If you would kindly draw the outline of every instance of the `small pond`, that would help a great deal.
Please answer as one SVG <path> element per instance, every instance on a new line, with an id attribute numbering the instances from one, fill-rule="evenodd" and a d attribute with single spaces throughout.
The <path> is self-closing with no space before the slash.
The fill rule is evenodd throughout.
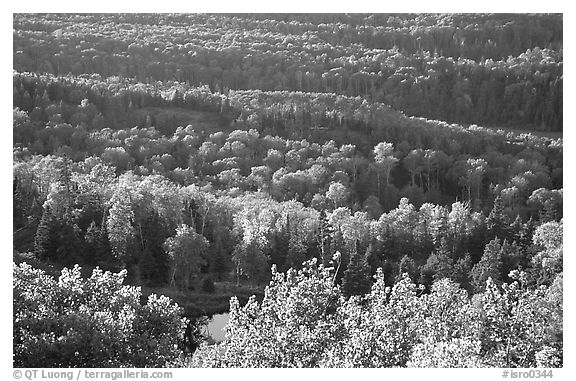
<path id="1" fill-rule="evenodd" d="M 220 342 L 224 340 L 225 336 L 225 327 L 229 319 L 229 313 L 225 313 L 221 314 L 216 314 L 212 316 L 208 322 L 208 324 L 204 327 L 203 331 L 206 335 L 210 337 L 216 342 Z"/>

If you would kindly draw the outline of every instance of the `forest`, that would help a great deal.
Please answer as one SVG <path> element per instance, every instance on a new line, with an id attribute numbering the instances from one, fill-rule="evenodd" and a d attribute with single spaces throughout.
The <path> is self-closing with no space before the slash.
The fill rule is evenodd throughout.
<path id="1" fill-rule="evenodd" d="M 563 367 L 563 251 L 562 14 L 13 14 L 13 346 L 16 367 Z M 230 313 L 224 341 L 216 342 L 200 333 L 203 320 L 222 312 Z"/>

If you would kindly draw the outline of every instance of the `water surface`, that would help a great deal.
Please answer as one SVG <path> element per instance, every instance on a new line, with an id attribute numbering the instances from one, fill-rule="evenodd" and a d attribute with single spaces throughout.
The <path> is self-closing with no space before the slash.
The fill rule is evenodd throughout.
<path id="1" fill-rule="evenodd" d="M 222 314 L 217 314 L 212 316 L 205 328 L 205 333 L 217 342 L 223 341 L 225 337 L 225 327 L 229 319 L 229 313 L 224 313 Z"/>

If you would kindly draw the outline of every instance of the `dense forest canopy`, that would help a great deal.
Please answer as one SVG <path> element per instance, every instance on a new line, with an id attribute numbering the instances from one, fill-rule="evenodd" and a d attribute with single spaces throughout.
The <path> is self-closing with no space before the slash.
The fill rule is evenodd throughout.
<path id="1" fill-rule="evenodd" d="M 385 366 L 461 367 L 556 367 L 562 364 L 563 139 L 562 139 L 562 14 L 14 14 L 14 72 L 13 72 L 14 363 L 19 366 Z M 222 300 L 227 311 L 230 297 L 256 293 L 258 297 L 231 300 L 227 338 L 221 344 L 202 343 L 184 331 L 188 318 Z M 91 338 L 89 328 L 92 324 L 111 334 Z M 138 346 L 147 355 L 135 356 L 127 346 Z M 168 294 L 184 308 L 154 293 Z M 42 365 L 36 353 L 48 353 Z M 54 330 L 59 320 L 67 328 Z"/>
<path id="2" fill-rule="evenodd" d="M 431 15 L 422 14 L 362 15 L 200 15 L 67 15 L 14 15 L 14 68 L 19 71 L 33 71 L 57 75 L 91 73 L 112 76 L 120 75 L 147 82 L 176 80 L 195 86 L 204 85 L 227 94 L 229 90 L 261 89 L 267 91 L 280 90 L 314 92 L 329 92 L 383 102 L 410 115 L 461 123 L 516 127 L 542 131 L 562 131 L 562 15 L 503 14 Z"/>

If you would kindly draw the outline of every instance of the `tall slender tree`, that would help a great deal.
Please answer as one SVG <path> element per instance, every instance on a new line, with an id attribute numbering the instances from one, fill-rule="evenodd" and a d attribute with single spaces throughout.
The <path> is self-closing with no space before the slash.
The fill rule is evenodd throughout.
<path id="1" fill-rule="evenodd" d="M 370 274 L 370 268 L 367 263 L 365 256 L 361 254 L 356 250 L 354 250 L 347 269 L 344 273 L 344 276 L 342 282 L 342 289 L 345 296 L 360 295 L 364 295 L 369 292 L 372 284 Z"/>

